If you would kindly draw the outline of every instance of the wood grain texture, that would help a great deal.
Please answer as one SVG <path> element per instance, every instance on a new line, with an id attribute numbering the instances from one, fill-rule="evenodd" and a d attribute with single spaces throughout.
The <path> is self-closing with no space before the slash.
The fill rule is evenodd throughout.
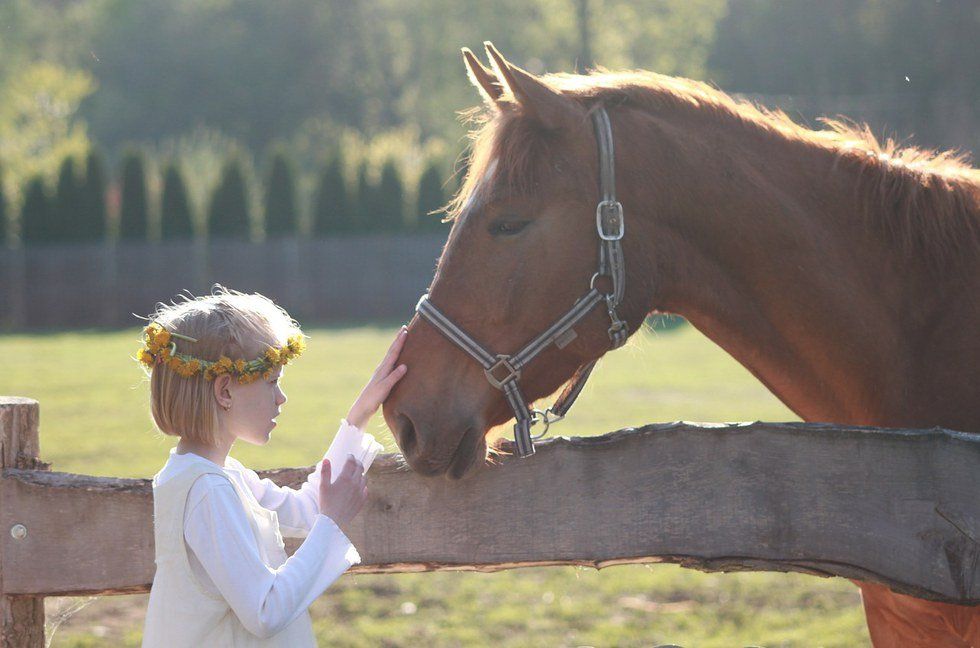
<path id="1" fill-rule="evenodd" d="M 12 468 L 17 469 L 42 470 L 47 466 L 38 460 L 39 444 L 39 405 L 36 400 L 14 397 L 0 397 L 0 469 Z M 42 596 L 11 596 L 6 584 L 8 574 L 15 566 L 6 543 L 0 546 L 0 648 L 41 648 L 45 645 L 44 628 L 44 602 Z M 9 482 L 0 478 L 0 512 L 9 507 L 8 492 Z M 10 525 L 0 526 L 0 532 L 8 539 L 17 543 L 10 534 Z"/>
<path id="2" fill-rule="evenodd" d="M 584 565 L 598 568 L 623 563 L 672 562 L 707 571 L 774 570 L 836 576 L 883 583 L 901 593 L 954 603 L 980 605 L 980 435 L 942 430 L 889 430 L 800 423 L 756 423 L 718 426 L 671 423 L 621 431 L 597 437 L 559 438 L 540 443 L 538 453 L 527 459 L 506 458 L 459 481 L 422 478 L 405 468 L 397 455 L 380 456 L 370 471 L 371 496 L 362 514 L 346 529 L 364 561 L 353 570 L 363 573 L 421 571 L 445 569 L 491 571 L 534 565 Z M 6 575 L 8 592 L 54 594 L 146 592 L 153 577 L 152 496 L 149 480 L 100 478 L 24 470 L 6 470 L 4 476 L 8 502 L 0 513 L 5 529 L 14 517 L 37 529 L 28 543 L 12 543 L 8 533 L 0 542 L 14 560 Z M 311 468 L 290 468 L 260 473 L 283 485 L 300 485 Z"/>

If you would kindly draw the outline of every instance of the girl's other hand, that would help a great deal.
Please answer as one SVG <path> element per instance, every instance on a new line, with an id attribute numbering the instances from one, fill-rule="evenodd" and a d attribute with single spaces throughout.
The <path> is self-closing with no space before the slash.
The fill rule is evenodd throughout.
<path id="1" fill-rule="evenodd" d="M 367 499 L 366 477 L 363 473 L 363 465 L 352 456 L 348 454 L 348 458 L 335 482 L 331 484 L 331 466 L 329 460 L 324 459 L 321 466 L 321 476 L 319 492 L 319 509 L 320 513 L 330 518 L 339 526 L 347 524 L 357 516 Z"/>
<path id="2" fill-rule="evenodd" d="M 351 408 L 347 416 L 347 422 L 362 430 L 387 397 L 394 386 L 407 372 L 406 364 L 396 365 L 397 360 L 407 336 L 407 328 L 403 326 L 398 333 L 381 362 Z"/>

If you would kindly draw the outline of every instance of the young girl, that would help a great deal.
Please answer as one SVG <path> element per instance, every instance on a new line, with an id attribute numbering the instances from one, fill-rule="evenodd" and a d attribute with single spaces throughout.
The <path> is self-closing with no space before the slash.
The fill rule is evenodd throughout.
<path id="1" fill-rule="evenodd" d="M 160 431 L 180 438 L 161 471 L 153 479 L 156 567 L 144 629 L 143 646 L 160 648 L 266 646 L 310 647 L 316 644 L 307 607 L 361 557 L 338 525 L 345 525 L 356 516 L 367 498 L 365 471 L 380 446 L 368 434 L 360 438 L 361 457 L 349 456 L 343 465 L 332 465 L 325 456 L 298 491 L 260 478 L 227 453 L 237 438 L 259 446 L 267 443 L 286 398 L 279 384 L 284 365 L 300 354 L 305 346 L 298 325 L 270 300 L 258 294 L 248 295 L 217 287 L 213 294 L 174 305 L 160 305 L 146 331 L 139 358 L 150 370 L 151 413 Z M 340 434 L 357 436 L 407 368 L 396 363 L 405 335 L 404 327 L 341 424 Z M 287 558 L 281 536 L 306 537 L 294 555 Z"/>

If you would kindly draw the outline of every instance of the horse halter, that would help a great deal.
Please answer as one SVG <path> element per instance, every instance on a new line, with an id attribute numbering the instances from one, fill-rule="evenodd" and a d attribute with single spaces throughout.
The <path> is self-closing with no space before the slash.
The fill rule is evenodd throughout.
<path id="1" fill-rule="evenodd" d="M 434 306 L 425 293 L 419 300 L 415 310 L 442 334 L 481 364 L 491 385 L 503 392 L 515 415 L 514 435 L 518 456 L 525 457 L 535 453 L 533 441 L 545 435 L 551 424 L 563 419 L 581 392 L 597 361 L 593 361 L 578 369 L 574 378 L 551 407 L 544 411 L 530 410 L 519 386 L 522 369 L 552 343 L 561 350 L 578 336 L 573 327 L 599 303 L 604 301 L 611 323 L 608 332 L 612 350 L 623 346 L 628 336 L 628 327 L 617 315 L 616 308 L 622 301 L 625 288 L 625 267 L 621 241 L 625 232 L 623 210 L 615 195 L 614 152 L 611 124 L 607 113 L 601 105 L 591 114 L 598 144 L 601 199 L 596 208 L 596 226 L 600 244 L 598 270 L 591 278 L 589 290 L 561 317 L 546 330 L 513 355 L 491 353 Z M 604 294 L 595 286 L 600 277 L 610 278 L 613 291 Z M 530 433 L 531 427 L 539 421 L 544 425 L 542 432 L 534 437 Z"/>

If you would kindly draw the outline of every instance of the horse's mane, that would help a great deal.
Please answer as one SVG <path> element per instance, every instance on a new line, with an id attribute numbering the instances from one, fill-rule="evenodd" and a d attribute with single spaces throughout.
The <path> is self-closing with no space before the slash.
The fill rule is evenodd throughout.
<path id="1" fill-rule="evenodd" d="M 902 145 L 890 138 L 880 142 L 867 125 L 840 119 L 820 119 L 827 129 L 815 130 L 795 122 L 782 111 L 768 109 L 746 100 L 737 99 L 703 82 L 640 71 L 614 72 L 600 70 L 588 75 L 553 74 L 543 77 L 544 82 L 587 107 L 624 105 L 648 112 L 675 110 L 692 111 L 730 123 L 736 127 L 760 130 L 793 142 L 830 151 L 838 161 L 857 171 L 866 218 L 908 254 L 924 255 L 935 262 L 980 252 L 980 171 L 972 167 L 967 154 L 951 151 L 933 151 Z M 458 216 L 476 191 L 490 161 L 497 160 L 496 176 L 519 192 L 534 186 L 535 160 L 548 146 L 548 137 L 515 110 L 491 111 L 476 108 L 465 115 L 479 125 L 471 134 L 473 141 L 467 179 L 447 209 L 451 218 Z M 506 93 L 501 101 L 513 101 Z"/>

